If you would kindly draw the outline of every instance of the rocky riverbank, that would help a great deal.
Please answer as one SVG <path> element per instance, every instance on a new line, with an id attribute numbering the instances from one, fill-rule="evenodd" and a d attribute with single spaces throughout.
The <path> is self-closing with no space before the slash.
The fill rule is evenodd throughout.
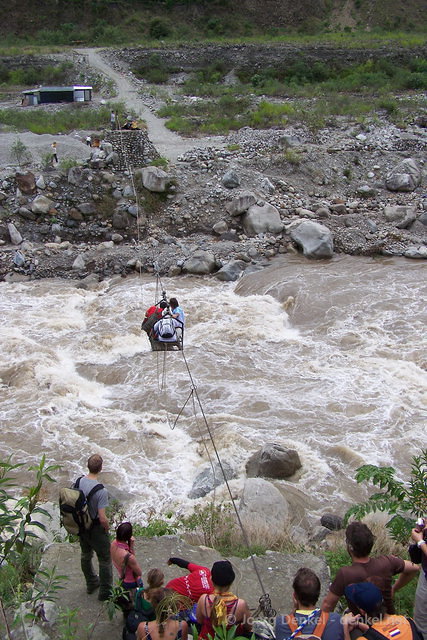
<path id="1" fill-rule="evenodd" d="M 106 131 L 98 134 L 103 141 L 100 148 L 85 147 L 86 131 L 62 137 L 58 145 L 60 156 L 70 158 L 69 148 L 77 146 L 75 166 L 65 169 L 4 165 L 0 170 L 0 278 L 10 281 L 32 278 L 55 277 L 98 280 L 117 274 L 124 276 L 134 271 L 158 272 L 172 276 L 184 273 L 212 274 L 223 280 L 236 280 L 243 271 L 262 267 L 278 254 L 299 251 L 312 258 L 330 258 L 335 252 L 356 255 L 392 255 L 423 259 L 427 257 L 426 116 L 421 112 L 403 130 L 392 124 L 381 114 L 362 122 L 350 118 L 334 117 L 328 127 L 314 132 L 303 125 L 280 129 L 256 130 L 246 127 L 225 137 L 219 145 L 190 147 L 183 139 L 181 156 L 175 151 L 179 138 L 166 142 L 161 122 L 152 115 L 147 133 L 141 130 L 115 141 Z M 124 66 L 123 52 L 111 61 L 111 51 L 108 58 L 127 96 L 136 80 Z M 153 134 L 166 149 L 169 143 L 175 147 L 166 170 L 147 164 L 158 164 L 157 150 L 150 140 Z M 155 106 L 143 90 L 140 102 Z"/>

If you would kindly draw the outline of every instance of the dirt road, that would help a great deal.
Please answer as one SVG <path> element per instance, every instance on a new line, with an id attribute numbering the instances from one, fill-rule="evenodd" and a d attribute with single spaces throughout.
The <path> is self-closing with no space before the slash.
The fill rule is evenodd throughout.
<path id="1" fill-rule="evenodd" d="M 135 87 L 129 78 L 113 69 L 100 55 L 101 49 L 91 48 L 79 49 L 78 53 L 85 56 L 90 66 L 113 81 L 117 88 L 118 98 L 145 120 L 147 124 L 149 137 L 160 154 L 174 163 L 179 155 L 195 147 L 203 148 L 211 146 L 218 147 L 224 147 L 224 137 L 192 138 L 184 138 L 166 128 L 163 120 L 154 115 L 144 104 L 143 99 L 139 96 Z"/>

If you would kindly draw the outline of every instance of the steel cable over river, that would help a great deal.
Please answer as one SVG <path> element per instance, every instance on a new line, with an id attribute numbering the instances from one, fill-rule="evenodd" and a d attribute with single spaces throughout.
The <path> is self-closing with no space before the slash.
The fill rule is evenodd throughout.
<path id="1" fill-rule="evenodd" d="M 353 481 L 355 468 L 365 463 L 396 465 L 402 477 L 406 476 L 412 455 L 418 451 L 425 428 L 427 389 L 425 328 L 427 324 L 425 263 L 403 259 L 338 256 L 328 262 L 310 262 L 297 255 L 274 260 L 271 267 L 243 277 L 237 284 L 187 276 L 164 281 L 168 293 L 177 297 L 187 316 L 185 353 L 222 460 L 236 468 L 237 478 L 229 482 L 236 495 L 243 486 L 245 461 L 266 442 L 277 442 L 298 450 L 303 468 L 290 480 L 275 484 L 300 507 L 293 513 L 312 522 L 313 515 L 332 510 L 342 513 L 346 506 L 363 498 L 363 489 Z M 129 519 L 142 522 L 170 508 L 179 513 L 196 504 L 187 497 L 196 475 L 210 464 L 191 411 L 184 412 L 171 432 L 168 417 L 178 415 L 190 393 L 186 367 L 179 353 L 167 353 L 167 396 L 158 390 L 155 355 L 140 328 L 143 313 L 155 295 L 155 279 L 145 276 L 101 282 L 94 291 L 78 290 L 74 281 L 48 280 L 0 285 L 2 328 L 0 376 L 2 383 L 0 405 L 2 431 L 0 446 L 2 459 L 13 453 L 16 461 L 33 463 L 45 452 L 48 462 L 62 464 L 61 482 L 77 475 L 91 452 L 101 451 L 105 461 L 104 481 L 122 490 Z M 217 499 L 226 498 L 226 492 L 218 488 Z"/>

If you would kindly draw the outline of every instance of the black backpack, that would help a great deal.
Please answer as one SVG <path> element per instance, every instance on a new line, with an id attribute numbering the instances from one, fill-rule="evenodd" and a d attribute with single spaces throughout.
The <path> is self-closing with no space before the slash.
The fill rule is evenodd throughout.
<path id="1" fill-rule="evenodd" d="M 95 485 L 87 495 L 79 488 L 80 481 L 83 476 L 80 476 L 77 480 L 72 488 L 61 488 L 59 494 L 60 521 L 68 533 L 75 535 L 79 535 L 83 532 L 91 529 L 93 525 L 97 523 L 98 518 L 94 519 L 90 516 L 88 504 L 92 496 L 98 491 L 104 488 L 104 485 L 100 484 Z"/>

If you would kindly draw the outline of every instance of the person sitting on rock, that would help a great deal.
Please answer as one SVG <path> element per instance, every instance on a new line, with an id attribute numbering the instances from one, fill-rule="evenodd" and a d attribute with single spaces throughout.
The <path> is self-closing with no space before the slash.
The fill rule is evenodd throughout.
<path id="1" fill-rule="evenodd" d="M 320 594 L 321 584 L 319 579 L 315 572 L 308 568 L 300 568 L 295 575 L 293 582 L 293 601 L 294 607 L 291 615 L 277 615 L 275 623 L 275 634 L 276 640 L 287 640 L 299 626 L 303 625 L 301 633 L 308 635 L 312 634 L 326 640 L 343 640 L 343 629 L 340 615 L 336 613 L 321 612 L 316 606 Z"/>
<path id="2" fill-rule="evenodd" d="M 243 635 L 250 636 L 252 630 L 251 617 L 251 613 L 245 600 L 239 598 L 230 592 L 229 590 L 235 578 L 235 574 L 231 562 L 224 560 L 213 563 L 211 574 L 214 591 L 212 594 L 206 594 L 201 596 L 197 604 L 196 615 L 197 622 L 202 626 L 199 635 L 199 640 L 208 640 L 209 637 L 215 637 L 215 627 L 225 625 L 227 629 L 237 624 L 236 632 L 236 636 Z"/>
<path id="3" fill-rule="evenodd" d="M 185 621 L 177 619 L 177 614 L 182 604 L 177 596 L 163 587 L 153 590 L 150 597 L 150 601 L 155 611 L 156 618 L 152 621 L 141 622 L 137 629 L 137 640 L 173 640 L 178 639 L 183 640 L 187 640 L 188 636 L 188 626 Z"/>
<path id="4" fill-rule="evenodd" d="M 375 639 L 386 640 L 397 638 L 401 640 L 422 640 L 423 636 L 418 629 L 412 619 L 399 615 L 387 613 L 387 606 L 384 601 L 382 592 L 378 585 L 373 583 L 378 581 L 374 577 L 372 580 L 348 585 L 345 589 L 346 599 L 359 610 L 357 615 L 350 613 L 343 616 L 344 640 L 349 640 L 353 637 L 369 640 Z"/>
<path id="5" fill-rule="evenodd" d="M 133 610 L 129 612 L 126 618 L 125 627 L 123 631 L 123 640 L 135 640 L 138 627 L 141 623 L 153 621 L 156 619 L 156 614 L 152 604 L 151 600 L 155 601 L 156 593 L 163 587 L 164 575 L 161 570 L 155 568 L 150 570 L 147 575 L 147 585 L 145 589 L 137 589 L 135 596 Z"/>

